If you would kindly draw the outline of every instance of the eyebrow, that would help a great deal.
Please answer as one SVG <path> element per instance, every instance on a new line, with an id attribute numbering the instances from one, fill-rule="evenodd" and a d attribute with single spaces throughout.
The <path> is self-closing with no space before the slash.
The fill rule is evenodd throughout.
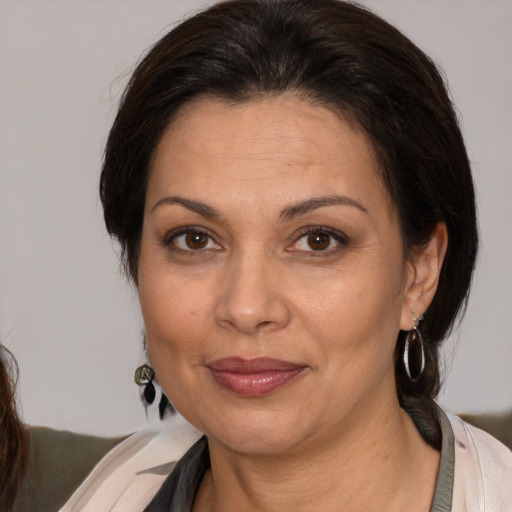
<path id="1" fill-rule="evenodd" d="M 298 216 L 303 215 L 319 208 L 341 205 L 353 207 L 358 209 L 365 213 L 368 213 L 367 209 L 360 203 L 354 199 L 349 197 L 336 195 L 314 198 L 301 202 L 295 204 L 288 207 L 281 211 L 279 218 L 281 222 L 293 219 Z"/>
<path id="2" fill-rule="evenodd" d="M 161 199 L 151 208 L 150 213 L 152 213 L 159 207 L 165 204 L 169 205 L 178 204 L 206 218 L 218 220 L 222 217 L 219 211 L 211 206 L 205 203 L 188 199 L 178 196 L 169 196 Z"/>
<path id="3" fill-rule="evenodd" d="M 349 197 L 336 195 L 329 196 L 314 198 L 291 205 L 282 210 L 279 215 L 279 221 L 283 222 L 305 214 L 319 208 L 342 205 L 356 208 L 367 214 L 367 209 L 355 199 Z M 206 218 L 217 220 L 223 218 L 218 210 L 208 204 L 178 196 L 168 196 L 157 201 L 150 211 L 152 214 L 159 206 L 166 205 L 178 204 Z"/>

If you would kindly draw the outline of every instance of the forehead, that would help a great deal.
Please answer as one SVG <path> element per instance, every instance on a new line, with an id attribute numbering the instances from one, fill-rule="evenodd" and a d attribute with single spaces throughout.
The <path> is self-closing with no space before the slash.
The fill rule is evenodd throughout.
<path id="1" fill-rule="evenodd" d="M 339 114 L 327 108 L 309 103 L 292 95 L 287 95 L 233 104 L 210 98 L 200 98 L 186 104 L 168 127 L 157 146 L 152 162 L 148 187 L 148 200 L 158 199 L 158 195 L 172 192 L 204 198 L 224 197 L 225 193 L 243 195 L 246 203 L 266 201 L 277 206 L 281 201 L 305 199 L 310 196 L 349 192 L 356 199 L 364 199 L 370 206 L 376 202 L 385 202 L 389 207 L 389 201 L 371 145 L 365 133 L 354 123 L 350 123 Z"/>

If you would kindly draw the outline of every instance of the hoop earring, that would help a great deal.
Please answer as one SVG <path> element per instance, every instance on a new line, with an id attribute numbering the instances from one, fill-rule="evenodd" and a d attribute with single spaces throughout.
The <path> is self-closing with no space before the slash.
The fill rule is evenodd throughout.
<path id="1" fill-rule="evenodd" d="M 155 378 L 155 373 L 153 369 L 148 365 L 144 364 L 135 370 L 134 379 L 135 383 L 140 386 L 145 386 L 143 393 L 144 400 L 150 405 L 153 403 L 156 396 L 156 391 L 153 382 Z"/>
<path id="2" fill-rule="evenodd" d="M 423 318 L 423 316 L 418 319 L 413 317 L 416 323 L 411 330 L 406 333 L 403 356 L 403 360 L 405 371 L 410 381 L 414 383 L 420 379 L 425 367 L 425 358 L 423 338 L 418 327 L 420 322 Z M 411 372 L 410 353 L 416 345 L 416 351 L 419 350 L 420 360 L 420 368 L 416 375 L 413 376 Z M 417 358 L 415 358 L 416 362 Z"/>

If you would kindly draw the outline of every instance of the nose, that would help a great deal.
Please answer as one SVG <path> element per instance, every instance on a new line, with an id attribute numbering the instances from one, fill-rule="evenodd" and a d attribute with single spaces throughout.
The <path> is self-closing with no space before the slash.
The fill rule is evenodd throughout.
<path id="1" fill-rule="evenodd" d="M 215 309 L 216 321 L 220 326 L 246 334 L 254 334 L 261 331 L 267 331 L 283 328 L 289 323 L 291 316 L 289 306 L 282 292 L 282 284 L 277 274 L 276 263 L 262 256 L 249 255 L 238 257 L 227 263 L 222 281 L 221 292 Z"/>

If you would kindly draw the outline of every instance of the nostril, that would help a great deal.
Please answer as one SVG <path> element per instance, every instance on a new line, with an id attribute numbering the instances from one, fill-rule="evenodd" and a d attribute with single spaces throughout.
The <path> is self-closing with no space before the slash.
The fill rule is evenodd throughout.
<path id="1" fill-rule="evenodd" d="M 273 324 L 273 322 L 269 321 L 264 321 L 257 324 L 256 329 L 259 329 L 264 328 Z"/>

